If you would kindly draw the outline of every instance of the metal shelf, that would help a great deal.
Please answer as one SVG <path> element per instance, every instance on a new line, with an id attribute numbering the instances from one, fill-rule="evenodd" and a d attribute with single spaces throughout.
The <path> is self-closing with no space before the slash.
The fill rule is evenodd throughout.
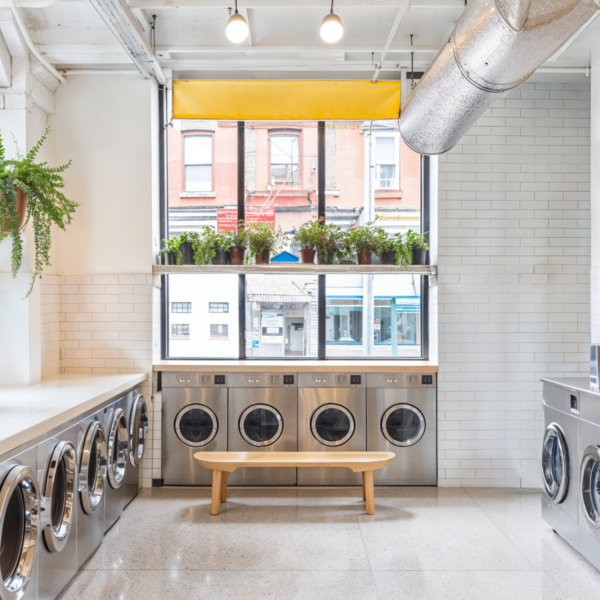
<path id="1" fill-rule="evenodd" d="M 219 273 L 242 274 L 364 274 L 399 274 L 404 273 L 411 274 L 428 275 L 432 276 L 436 275 L 436 267 L 427 265 L 414 265 L 406 267 L 379 264 L 371 265 L 325 265 L 290 263 L 281 263 L 266 265 L 243 265 L 239 266 L 231 265 L 224 266 L 202 265 L 153 265 L 153 274 L 184 273 Z"/>

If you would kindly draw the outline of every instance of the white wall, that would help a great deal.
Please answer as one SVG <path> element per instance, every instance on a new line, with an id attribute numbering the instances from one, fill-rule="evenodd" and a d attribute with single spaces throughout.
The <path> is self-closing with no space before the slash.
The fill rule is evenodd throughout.
<path id="1" fill-rule="evenodd" d="M 56 113 L 50 120 L 55 133 L 57 162 L 62 163 L 72 160 L 72 165 L 64 175 L 66 182 L 65 194 L 80 204 L 67 233 L 58 230 L 55 240 L 56 271 L 62 275 L 85 274 L 151 273 L 154 255 L 152 230 L 153 180 L 156 176 L 157 161 L 155 157 L 157 133 L 156 97 L 157 93 L 155 84 L 137 77 L 113 76 L 79 76 L 69 78 L 68 84 L 60 87 L 56 93 Z"/>
<path id="2" fill-rule="evenodd" d="M 589 284 L 590 245 L 590 85 L 527 83 L 488 110 L 452 152 L 439 157 L 439 248 L 439 476 L 440 486 L 541 486 L 539 455 L 543 430 L 540 376 L 589 375 L 590 309 Z"/>
<path id="3" fill-rule="evenodd" d="M 594 75 L 591 82 L 591 164 L 595 166 L 591 171 L 591 271 L 591 342 L 595 344 L 600 343 L 600 206 L 600 82 L 600 76 Z M 596 40 L 595 44 L 591 51 L 591 57 L 592 69 L 595 74 L 600 73 L 600 40 Z"/>

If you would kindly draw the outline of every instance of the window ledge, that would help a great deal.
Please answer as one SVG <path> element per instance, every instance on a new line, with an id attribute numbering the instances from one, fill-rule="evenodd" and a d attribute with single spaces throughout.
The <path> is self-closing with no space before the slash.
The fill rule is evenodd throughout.
<path id="1" fill-rule="evenodd" d="M 179 198 L 216 198 L 216 192 L 181 192 L 179 196 L 181 197 Z"/>

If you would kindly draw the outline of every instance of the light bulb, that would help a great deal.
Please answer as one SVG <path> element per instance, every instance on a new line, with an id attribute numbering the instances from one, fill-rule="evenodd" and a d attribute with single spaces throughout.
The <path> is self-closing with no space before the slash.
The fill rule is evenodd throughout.
<path id="1" fill-rule="evenodd" d="M 323 19 L 320 31 L 321 38 L 328 43 L 334 43 L 340 40 L 343 34 L 343 28 L 341 20 L 337 15 L 332 12 Z"/>
<path id="2" fill-rule="evenodd" d="M 243 16 L 236 11 L 229 19 L 226 29 L 226 35 L 229 40 L 234 43 L 242 43 L 248 36 L 249 30 L 248 25 Z"/>

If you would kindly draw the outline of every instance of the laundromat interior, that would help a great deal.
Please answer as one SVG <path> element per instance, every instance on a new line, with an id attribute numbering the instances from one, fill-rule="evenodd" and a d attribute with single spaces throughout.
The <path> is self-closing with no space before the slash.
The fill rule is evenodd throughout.
<path id="1" fill-rule="evenodd" d="M 600 0 L 0 0 L 0 600 L 313 600 L 582 600 L 599 598 L 600 574 Z"/>

